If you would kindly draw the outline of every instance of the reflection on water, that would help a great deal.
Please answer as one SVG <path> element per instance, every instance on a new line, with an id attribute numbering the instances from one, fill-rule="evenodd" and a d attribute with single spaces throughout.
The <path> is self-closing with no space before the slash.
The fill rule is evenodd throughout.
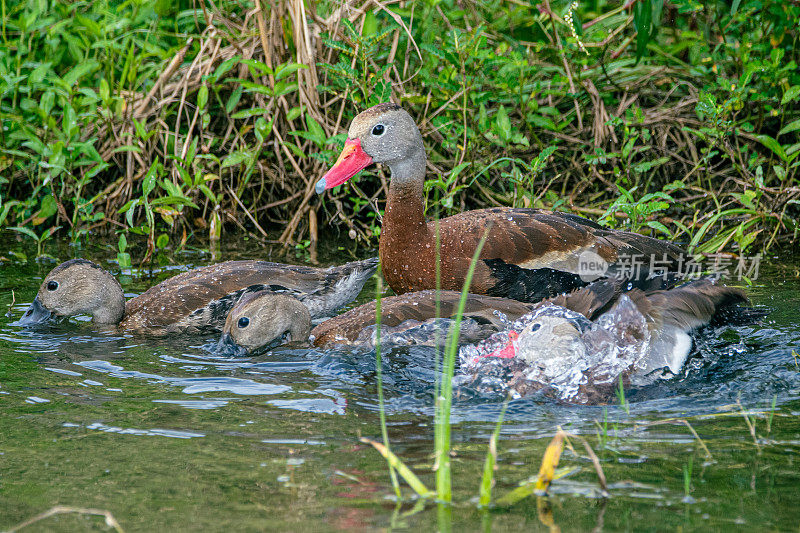
<path id="1" fill-rule="evenodd" d="M 278 347 L 250 358 L 220 358 L 203 348 L 213 337 L 150 338 L 97 328 L 84 320 L 69 321 L 41 330 L 26 330 L 7 325 L 21 315 L 49 266 L 0 264 L 1 305 L 9 307 L 11 287 L 16 297 L 10 317 L 0 318 L 0 481 L 0 519 L 2 529 L 57 503 L 111 507 L 133 531 L 147 526 L 219 529 L 232 516 L 231 528 L 290 528 L 315 523 L 330 528 L 386 527 L 395 519 L 410 527 L 431 528 L 437 514 L 431 510 L 406 516 L 385 506 L 384 497 L 392 493 L 382 458 L 359 443 L 359 435 L 378 436 L 374 351 L 363 348 Z M 798 451 L 800 371 L 792 350 L 800 350 L 800 327 L 795 323 L 800 293 L 793 276 L 773 271 L 752 289 L 754 302 L 775 309 L 761 325 L 705 331 L 692 357 L 678 377 L 628 391 L 630 414 L 615 406 L 575 406 L 533 396 L 510 403 L 501 436 L 497 487 L 511 487 L 536 472 L 543 448 L 558 426 L 596 439 L 613 497 L 602 508 L 584 503 L 599 496 L 590 468 L 575 457 L 565 459 L 584 471 L 554 483 L 551 493 L 561 501 L 550 513 L 557 524 L 570 528 L 629 528 L 658 516 L 666 528 L 720 526 L 735 520 L 781 528 L 791 513 L 768 512 L 774 494 L 780 494 L 783 507 L 800 504 L 800 496 L 782 489 L 800 481 L 786 460 L 786 450 Z M 432 393 L 437 375 L 435 349 L 423 346 L 394 346 L 384 352 L 384 389 L 394 450 L 430 481 Z M 467 397 L 455 403 L 456 489 L 463 502 L 475 495 L 487 443 L 501 404 Z M 533 499 L 491 519 L 500 531 L 526 517 L 545 517 Z M 164 269 L 157 279 L 123 278 L 126 293 L 136 294 L 164 276 L 200 264 L 191 257 L 184 264 Z M 714 457 L 711 463 L 684 425 L 647 425 L 690 416 Z M 695 503 L 665 523 L 658 510 L 683 505 L 687 474 Z M 761 443 L 757 451 L 741 410 L 769 411 L 775 398 L 773 414 L 752 414 Z M 485 518 L 471 510 L 452 517 L 454 524 L 474 530 Z M 368 285 L 359 301 L 369 300 L 375 285 Z M 696 458 L 692 472 L 685 474 L 689 456 Z M 134 490 L 132 501 L 122 497 L 122 490 Z"/>

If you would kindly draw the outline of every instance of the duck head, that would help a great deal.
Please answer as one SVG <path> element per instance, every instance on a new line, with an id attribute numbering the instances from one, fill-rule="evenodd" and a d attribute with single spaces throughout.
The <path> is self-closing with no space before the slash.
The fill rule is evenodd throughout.
<path id="1" fill-rule="evenodd" d="M 43 323 L 53 318 L 87 314 L 92 316 L 94 322 L 101 324 L 117 324 L 122 320 L 125 310 L 125 300 L 121 286 L 112 275 L 93 262 L 83 259 L 73 259 L 60 264 L 49 273 L 42 283 L 36 297 L 24 314 L 15 324 L 29 326 Z"/>
<path id="2" fill-rule="evenodd" d="M 529 364 L 543 363 L 548 360 L 563 359 L 576 360 L 584 356 L 586 349 L 581 337 L 581 332 L 573 321 L 563 317 L 542 314 L 528 324 L 519 332 L 513 330 L 509 332 L 507 343 L 495 351 L 484 357 L 517 358 Z"/>
<path id="3" fill-rule="evenodd" d="M 373 163 L 384 163 L 390 167 L 393 183 L 424 178 L 425 162 L 424 146 L 420 132 L 412 117 L 398 105 L 391 103 L 383 103 L 368 109 L 356 116 L 351 123 L 343 151 L 332 168 L 317 182 L 315 190 L 318 194 L 344 183 L 360 171 Z"/>
<path id="4" fill-rule="evenodd" d="M 266 291 L 261 291 L 244 295 L 229 313 L 216 349 L 218 353 L 229 355 L 245 355 L 268 345 L 276 340 L 295 341 L 307 341 L 311 328 L 311 318 L 308 309 L 297 299 L 287 295 Z"/>

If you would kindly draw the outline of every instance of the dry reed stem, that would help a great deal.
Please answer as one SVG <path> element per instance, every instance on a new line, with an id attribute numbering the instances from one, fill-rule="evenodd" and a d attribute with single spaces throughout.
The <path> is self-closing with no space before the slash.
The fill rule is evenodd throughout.
<path id="1" fill-rule="evenodd" d="M 414 37 L 415 3 L 407 20 L 390 10 L 399 0 L 368 0 L 343 3 L 325 19 L 317 14 L 316 7 L 298 0 L 261 0 L 240 18 L 221 12 L 214 2 L 203 3 L 198 36 L 189 39 L 165 65 L 152 87 L 140 93 L 128 92 L 112 95 L 125 99 L 124 113 L 88 128 L 83 137 L 100 139 L 97 148 L 103 159 L 116 165 L 121 176 L 93 197 L 91 203 L 103 203 L 107 222 L 117 225 L 118 209 L 141 191 L 138 182 L 153 162 L 160 158 L 174 184 L 181 184 L 179 162 L 166 158 L 168 152 L 182 161 L 196 138 L 199 153 L 211 152 L 221 159 L 234 152 L 253 150 L 253 130 L 257 117 L 234 119 L 227 113 L 216 114 L 207 128 L 202 127 L 201 114 L 193 99 L 206 77 L 225 61 L 236 56 L 262 61 L 271 69 L 290 61 L 304 65 L 287 80 L 297 80 L 298 91 L 275 98 L 245 92 L 235 111 L 255 107 L 265 108 L 264 119 L 274 119 L 271 136 L 261 145 L 259 159 L 246 170 L 239 166 L 220 168 L 208 160 L 194 160 L 188 170 L 219 175 L 209 186 L 223 197 L 218 209 L 222 220 L 232 221 L 240 208 L 262 238 L 270 232 L 269 220 L 286 224 L 278 240 L 289 245 L 313 234 L 313 221 L 332 219 L 362 240 L 372 239 L 371 227 L 341 202 L 357 188 L 327 193 L 324 203 L 313 194 L 313 184 L 324 169 L 321 161 L 307 156 L 319 149 L 312 142 L 290 134 L 305 127 L 303 116 L 289 120 L 288 113 L 299 106 L 319 123 L 328 138 L 347 128 L 347 116 L 352 110 L 349 88 L 339 94 L 317 92 L 317 85 L 328 83 L 327 72 L 318 71 L 317 64 L 337 60 L 334 51 L 322 45 L 322 33 L 340 40 L 343 19 L 357 24 L 370 10 L 384 13 L 398 25 L 391 39 L 389 57 L 398 61 L 401 36 L 407 36 L 402 66 L 394 63 L 385 76 L 392 84 L 392 99 L 401 102 L 425 59 Z M 652 132 L 651 153 L 670 158 L 667 163 L 650 171 L 654 185 L 681 179 L 690 186 L 712 177 L 722 183 L 714 191 L 686 189 L 675 198 L 680 202 L 708 205 L 702 194 L 726 195 L 728 190 L 743 190 L 754 177 L 739 178 L 735 167 L 707 166 L 695 146 L 696 139 L 685 129 L 702 127 L 694 112 L 699 90 L 671 69 L 639 66 L 637 77 L 623 83 L 607 77 L 585 78 L 576 82 L 555 24 L 560 21 L 547 4 L 538 22 L 551 43 L 572 95 L 560 97 L 550 93 L 537 104 L 555 107 L 574 106 L 577 126 L 560 131 L 536 131 L 536 145 L 528 149 L 493 148 L 465 142 L 468 138 L 465 127 L 460 147 L 451 154 L 439 149 L 429 168 L 442 175 L 460 161 L 472 161 L 475 170 L 503 152 L 523 159 L 534 157 L 542 146 L 559 142 L 561 155 L 548 163 L 549 177 L 533 184 L 539 200 L 547 190 L 568 192 L 570 202 L 580 202 L 575 211 L 599 215 L 603 199 L 616 195 L 616 178 L 608 166 L 587 165 L 580 155 L 593 148 L 617 152 L 625 140 L 619 138 L 609 119 L 622 118 L 635 106 L 641 110 L 642 122 L 631 126 Z M 440 145 L 446 138 L 430 121 L 443 115 L 465 124 L 467 96 L 463 88 L 437 100 L 429 92 L 416 117 L 427 140 Z M 500 169 L 494 169 L 474 185 L 472 195 L 463 190 L 453 204 L 466 208 L 481 205 L 506 205 L 518 199 L 503 183 Z M 777 224 L 771 239 L 779 241 L 787 195 L 800 198 L 800 191 L 783 186 L 763 189 L 762 201 Z M 247 67 L 240 63 L 227 76 L 253 80 L 273 89 L 277 82 L 271 73 L 251 77 Z M 381 172 L 380 187 L 368 186 L 368 204 L 380 209 L 377 199 L 386 195 L 387 177 Z M 741 152 L 734 143 L 721 142 L 718 148 L 737 160 L 740 169 L 748 169 Z M 609 90 L 609 84 L 622 91 L 617 107 L 609 109 L 600 96 Z M 145 130 L 159 132 L 148 140 L 136 139 L 133 119 L 141 121 Z M 210 207 L 209 200 L 194 189 L 189 198 L 203 207 L 203 220 Z M 193 231 L 193 221 L 179 217 L 172 232 Z M 690 214 L 675 219 L 689 226 L 704 222 Z M 733 142 L 756 143 L 755 136 L 745 134 Z M 628 27 L 633 19 L 629 15 L 615 31 Z M 71 222 L 65 208 L 59 203 L 60 217 Z M 123 145 L 134 145 L 139 151 L 119 152 Z M 229 82 L 218 87 L 230 92 L 237 86 Z M 465 172 L 457 185 L 473 178 Z M 623 78 L 618 69 L 610 74 L 614 78 Z M 245 172 L 252 173 L 245 188 Z M 209 103 L 216 97 L 209 90 Z M 512 115 L 512 122 L 525 118 Z"/>
<path id="2" fill-rule="evenodd" d="M 110 511 L 91 508 L 84 508 L 69 506 L 64 506 L 58 505 L 16 525 L 7 530 L 7 533 L 13 533 L 22 529 L 32 524 L 55 515 L 60 514 L 75 513 L 101 516 L 105 516 L 105 522 L 108 527 L 113 527 L 118 533 L 124 533 L 123 529 Z"/>

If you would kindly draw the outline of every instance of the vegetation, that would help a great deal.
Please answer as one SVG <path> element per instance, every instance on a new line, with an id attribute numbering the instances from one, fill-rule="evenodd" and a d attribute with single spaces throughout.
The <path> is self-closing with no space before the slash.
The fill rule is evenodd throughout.
<path id="1" fill-rule="evenodd" d="M 606 224 L 661 234 L 712 252 L 791 242 L 796 233 L 800 190 L 800 70 L 798 66 L 800 5 L 775 0 L 582 2 L 425 1 L 344 6 L 337 2 L 223 0 L 217 3 L 32 0 L 3 4 L 0 56 L 0 224 L 41 241 L 56 235 L 78 242 L 97 231 L 145 235 L 148 256 L 159 248 L 182 245 L 192 238 L 218 240 L 222 231 L 243 231 L 259 239 L 313 245 L 321 220 L 367 243 L 380 232 L 374 207 L 381 208 L 387 177 L 364 179 L 319 198 L 312 185 L 338 153 L 348 121 L 364 107 L 393 98 L 415 114 L 426 140 L 432 169 L 426 188 L 446 212 L 491 205 L 541 206 L 601 217 Z"/>

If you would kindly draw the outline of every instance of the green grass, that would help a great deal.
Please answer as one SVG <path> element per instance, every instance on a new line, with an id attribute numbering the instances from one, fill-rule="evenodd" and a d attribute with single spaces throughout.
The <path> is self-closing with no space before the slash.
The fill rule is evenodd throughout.
<path id="1" fill-rule="evenodd" d="M 604 224 L 654 234 L 691 245 L 699 252 L 746 252 L 793 243 L 798 226 L 800 147 L 800 5 L 776 0 L 711 3 L 641 1 L 626 7 L 617 2 L 550 2 L 548 12 L 518 3 L 486 1 L 424 3 L 368 8 L 353 21 L 343 19 L 338 3 L 282 0 L 256 10 L 250 0 L 225 0 L 211 4 L 191 2 L 3 2 L 0 54 L 0 223 L 39 243 L 54 237 L 84 243 L 92 231 L 126 234 L 132 246 L 119 252 L 139 262 L 187 245 L 213 247 L 224 231 L 313 248 L 321 225 L 345 230 L 361 243 L 374 243 L 383 195 L 377 180 L 357 180 L 319 199 L 309 188 L 338 153 L 349 120 L 367 106 L 390 99 L 401 102 L 420 123 L 434 171 L 426 184 L 427 202 L 446 215 L 470 208 L 498 204 L 562 209 L 601 218 Z"/>

